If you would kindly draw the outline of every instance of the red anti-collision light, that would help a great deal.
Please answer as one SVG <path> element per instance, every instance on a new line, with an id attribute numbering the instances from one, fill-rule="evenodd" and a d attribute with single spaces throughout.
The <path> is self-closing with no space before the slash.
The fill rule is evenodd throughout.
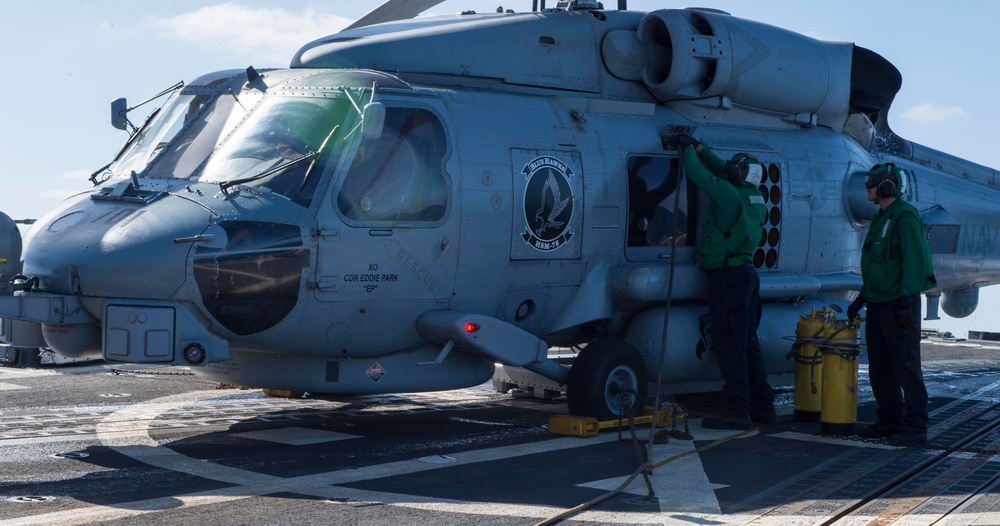
<path id="1" fill-rule="evenodd" d="M 476 324 L 470 322 L 465 324 L 465 330 L 469 333 L 475 332 L 479 330 L 480 326 Z"/>

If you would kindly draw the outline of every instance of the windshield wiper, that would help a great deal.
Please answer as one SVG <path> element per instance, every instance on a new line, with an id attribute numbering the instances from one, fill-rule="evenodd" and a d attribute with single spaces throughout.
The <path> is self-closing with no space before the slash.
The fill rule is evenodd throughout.
<path id="1" fill-rule="evenodd" d="M 97 176 L 105 171 L 113 164 L 118 161 L 120 157 L 142 134 L 147 127 L 159 113 L 162 108 L 157 108 L 137 127 L 134 126 L 128 137 L 112 158 L 112 160 L 108 163 L 91 174 L 89 179 L 95 187 L 109 179 L 107 177 L 100 181 L 97 180 Z"/>
<path id="2" fill-rule="evenodd" d="M 298 191 L 301 194 L 305 188 L 312 174 L 317 162 L 319 159 L 318 155 L 324 151 L 330 139 L 336 132 L 339 128 L 339 125 L 335 125 L 328 135 L 326 137 L 316 153 L 317 153 L 317 157 L 312 160 L 304 175 Z"/>
<path id="3" fill-rule="evenodd" d="M 228 196 L 229 195 L 227 189 L 232 186 L 239 185 L 258 180 L 277 173 L 303 162 L 316 156 L 317 152 L 310 151 L 294 159 L 289 160 L 274 167 L 249 177 L 226 181 L 219 183 L 221 191 Z"/>

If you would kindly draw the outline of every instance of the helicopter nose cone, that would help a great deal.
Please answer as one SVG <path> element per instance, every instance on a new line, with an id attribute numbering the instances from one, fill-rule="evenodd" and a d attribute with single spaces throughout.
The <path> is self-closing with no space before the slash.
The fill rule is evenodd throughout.
<path id="1" fill-rule="evenodd" d="M 174 240 L 199 234 L 208 226 L 209 214 L 204 208 L 184 199 L 163 198 L 145 206 L 116 202 L 93 201 L 84 196 L 38 221 L 25 240 L 23 273 L 27 276 L 38 276 L 40 290 L 58 294 L 143 299 L 169 299 L 182 286 L 186 278 L 187 257 L 192 248 L 190 243 L 179 243 Z"/>

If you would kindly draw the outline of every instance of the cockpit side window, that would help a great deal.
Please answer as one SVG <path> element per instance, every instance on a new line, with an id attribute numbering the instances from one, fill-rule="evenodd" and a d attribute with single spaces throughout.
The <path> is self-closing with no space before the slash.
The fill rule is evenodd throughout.
<path id="1" fill-rule="evenodd" d="M 338 209 L 349 223 L 388 225 L 439 222 L 445 217 L 448 201 L 448 183 L 443 171 L 443 161 L 446 150 L 444 130 L 438 118 L 427 110 L 416 108 L 388 107 L 386 113 L 385 124 L 381 137 L 362 139 L 336 196 Z"/>
<path id="2" fill-rule="evenodd" d="M 693 202 L 689 202 L 689 196 L 695 196 L 696 192 L 690 189 L 687 181 L 679 185 L 680 175 L 677 156 L 630 156 L 627 161 L 628 179 L 628 220 L 627 247 L 694 246 L 697 216 L 693 208 Z"/>

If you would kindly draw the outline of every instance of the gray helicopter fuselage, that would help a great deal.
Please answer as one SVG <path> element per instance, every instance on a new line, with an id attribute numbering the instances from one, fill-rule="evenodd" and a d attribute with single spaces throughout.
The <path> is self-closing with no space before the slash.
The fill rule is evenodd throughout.
<path id="1" fill-rule="evenodd" d="M 655 14 L 575 12 L 445 18 L 356 28 L 303 47 L 288 70 L 214 73 L 185 85 L 124 149 L 102 183 L 40 219 L 25 240 L 22 274 L 37 281 L 0 305 L 2 316 L 38 324 L 47 345 L 68 356 L 99 355 L 111 361 L 191 365 L 210 379 L 258 387 L 337 393 L 421 391 L 476 385 L 490 378 L 496 362 L 525 367 L 563 382 L 564 370 L 546 358 L 547 347 L 580 345 L 606 334 L 628 341 L 653 373 L 664 341 L 664 305 L 670 305 L 668 382 L 717 381 L 719 372 L 697 350 L 706 335 L 699 325 L 707 294 L 695 251 L 708 198 L 685 179 L 675 151 L 664 151 L 659 134 L 667 127 L 691 132 L 724 159 L 742 151 L 756 156 L 766 169 L 767 225 L 754 257 L 766 306 L 760 334 L 770 372 L 785 373 L 795 366 L 785 358 L 797 316 L 831 305 L 843 306 L 860 287 L 859 261 L 866 225 L 877 208 L 865 198 L 864 174 L 874 163 L 892 160 L 910 174 L 905 196 L 922 212 L 940 285 L 927 295 L 944 297 L 945 312 L 967 315 L 975 306 L 977 288 L 1000 281 L 997 206 L 1000 189 L 990 170 L 905 141 L 871 118 L 888 106 L 853 112 L 851 74 L 864 53 L 847 44 L 828 45 L 774 28 L 768 43 L 779 48 L 801 43 L 826 59 L 819 87 L 800 77 L 816 68 L 808 56 L 786 68 L 761 72 L 742 62 L 738 45 L 722 54 L 730 62 L 666 75 L 641 62 L 662 28 L 680 32 L 693 16 L 739 42 L 749 23 L 720 14 L 669 10 Z M 493 35 L 489 46 L 454 48 L 480 34 Z M 663 191 L 653 202 L 642 197 L 656 187 Z M 428 49 L 455 49 L 429 59 Z M 368 106 L 378 106 L 381 118 L 369 117 Z"/>

